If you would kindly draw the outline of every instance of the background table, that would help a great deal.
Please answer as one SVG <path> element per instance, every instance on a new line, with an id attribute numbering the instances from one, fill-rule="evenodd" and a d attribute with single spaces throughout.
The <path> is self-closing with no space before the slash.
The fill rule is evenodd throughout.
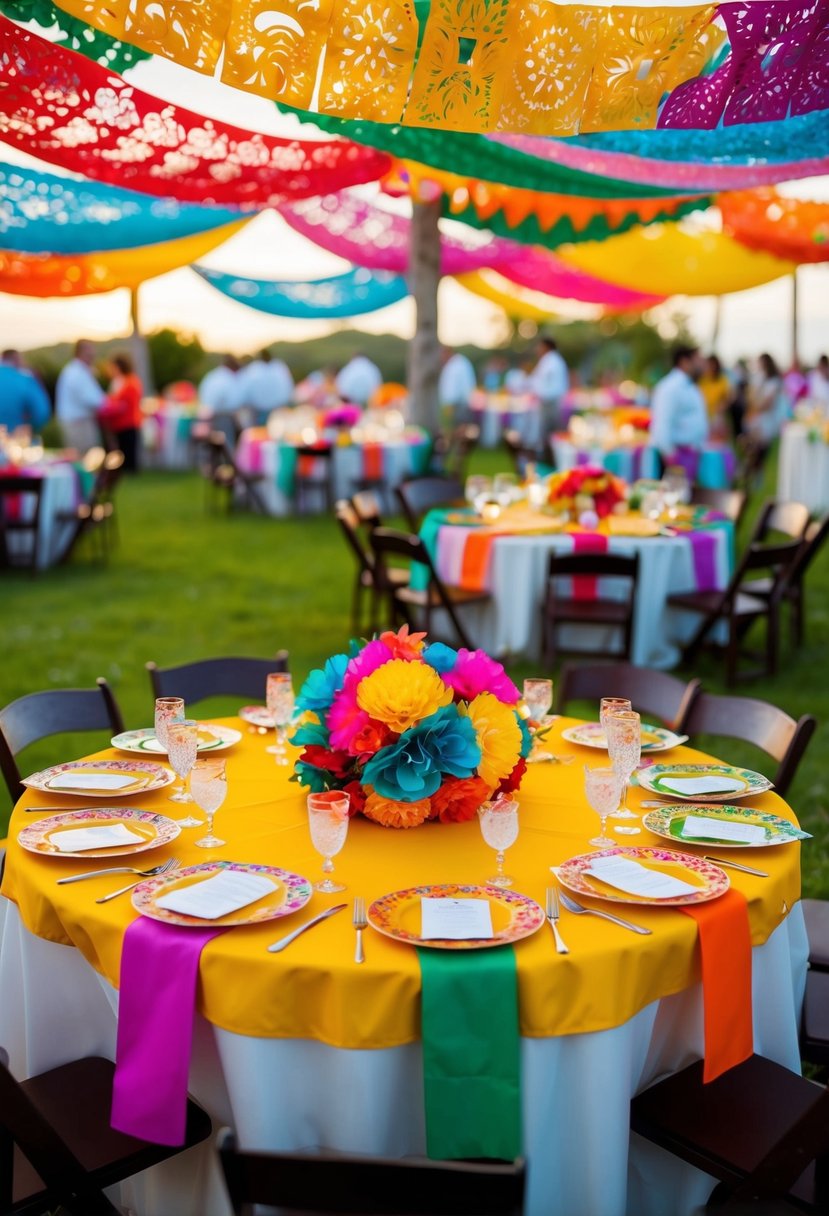
<path id="1" fill-rule="evenodd" d="M 67 460 L 54 458 L 27 469 L 25 474 L 42 480 L 39 528 L 37 539 L 37 569 L 44 569 L 59 561 L 75 530 L 75 524 L 71 517 L 68 521 L 60 519 L 62 515 L 71 515 L 87 495 L 94 478 L 85 472 L 80 464 Z M 9 533 L 7 543 L 13 553 L 31 552 L 31 539 L 26 533 Z M 31 498 L 23 494 L 20 503 L 21 511 L 31 512 Z"/>
<path id="2" fill-rule="evenodd" d="M 829 510 L 829 447 L 822 433 L 799 422 L 789 422 L 782 429 L 779 454 L 777 494 L 778 500 L 803 502 L 815 513 Z"/>
<path id="3" fill-rule="evenodd" d="M 217 1122 L 232 1124 L 243 1147 L 291 1150 L 317 1147 L 394 1155 L 422 1153 L 425 1145 L 419 1019 L 419 970 L 414 950 L 368 932 L 364 967 L 353 965 L 354 933 L 345 912 L 295 942 L 284 954 L 269 955 L 264 947 L 285 929 L 268 923 L 219 935 L 201 955 L 201 1003 L 189 1086 Z M 711 1182 L 649 1146 L 629 1141 L 628 1105 L 631 1094 L 702 1055 L 702 1020 L 696 923 L 677 911 L 637 909 L 634 918 L 654 929 L 645 939 L 593 918 L 564 915 L 562 931 L 572 952 L 557 956 L 547 927 L 515 947 L 522 1026 L 521 1055 L 524 1151 L 530 1161 L 527 1216 L 689 1216 L 711 1188 Z M 115 887 L 112 878 L 58 887 L 56 876 L 83 869 L 83 862 L 37 858 L 21 852 L 14 839 L 28 817 L 19 808 L 13 816 L 3 893 L 18 902 L 7 904 L 0 957 L 0 1037 L 19 1076 L 34 1073 L 86 1053 L 114 1054 L 118 994 L 114 986 L 122 934 L 135 915 L 127 897 L 96 906 L 94 897 Z M 808 948 L 799 907 L 799 844 L 762 854 L 768 880 L 734 873 L 731 880 L 747 897 L 752 928 L 755 1049 L 794 1069 L 799 1066 L 797 1029 Z M 278 864 L 315 877 L 321 861 L 310 845 L 302 795 L 264 752 L 266 740 L 247 736 L 228 756 L 229 796 L 216 821 L 228 843 L 221 857 Z M 476 824 L 432 825 L 397 834 L 361 819 L 353 821 L 336 869 L 349 890 L 370 900 L 387 891 L 424 882 L 481 881 L 493 863 Z M 531 766 L 520 792 L 521 832 L 507 859 L 518 889 L 542 901 L 550 866 L 585 850 L 596 821 L 581 793 L 581 765 Z M 226 1216 L 228 1209 L 207 1144 L 124 1186 L 122 1197 L 141 1216 Z M 194 847 L 192 830 L 164 850 L 190 863 L 212 855 Z M 383 1026 L 401 1015 L 411 1019 L 411 1034 L 383 1038 Z M 553 750 L 583 757 L 596 754 L 564 743 L 554 727 Z M 770 792 L 753 801 L 773 811 L 786 812 L 783 801 Z M 141 804 L 170 810 L 164 791 L 141 798 Z M 307 916 L 335 900 L 314 894 Z M 678 760 L 700 758 L 685 747 L 672 753 Z M 378 991 L 397 994 L 394 1004 L 373 999 Z M 21 805 L 47 801 L 44 795 L 26 795 Z"/>
<path id="4" fill-rule="evenodd" d="M 194 426 L 201 421 L 209 424 L 209 411 L 202 415 L 193 407 L 170 402 L 158 411 L 145 416 L 141 427 L 142 449 L 147 464 L 157 468 L 177 470 L 193 468 L 194 464 L 194 447 L 191 441 Z"/>
<path id="5" fill-rule="evenodd" d="M 480 427 L 480 446 L 491 449 L 498 447 L 505 432 L 509 430 L 518 431 L 523 444 L 530 447 L 539 447 L 541 439 L 539 401 L 533 394 L 510 394 L 506 392 L 487 392 L 483 390 L 476 390 L 469 402 L 470 419 Z"/>
<path id="6" fill-rule="evenodd" d="M 579 465 L 596 464 L 630 483 L 640 478 L 655 479 L 661 478 L 663 463 L 657 448 L 644 445 L 624 444 L 609 448 L 598 444 L 579 448 L 567 435 L 557 434 L 551 440 L 556 467 L 560 470 L 568 470 Z M 736 467 L 734 454 L 729 446 L 721 444 L 706 444 L 700 452 L 693 480 L 703 488 L 724 489 L 731 487 Z"/>

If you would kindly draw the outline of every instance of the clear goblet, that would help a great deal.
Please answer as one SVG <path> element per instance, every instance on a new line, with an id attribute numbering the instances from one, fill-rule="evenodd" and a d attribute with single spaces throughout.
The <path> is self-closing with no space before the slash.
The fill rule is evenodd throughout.
<path id="1" fill-rule="evenodd" d="M 542 678 L 529 678 L 524 680 L 523 687 L 523 695 L 524 701 L 530 713 L 530 719 L 538 728 L 551 709 L 553 701 L 553 680 Z"/>
<path id="2" fill-rule="evenodd" d="M 307 799 L 310 833 L 313 846 L 323 857 L 323 878 L 314 884 L 315 890 L 327 894 L 340 892 L 346 889 L 345 885 L 334 881 L 330 876 L 334 870 L 332 858 L 340 852 L 344 845 L 348 833 L 349 815 L 349 795 L 342 791 L 326 791 L 321 793 L 310 794 Z"/>
<path id="3" fill-rule="evenodd" d="M 471 506 L 477 507 L 476 500 L 483 495 L 487 495 L 491 492 L 492 484 L 491 478 L 487 476 L 478 474 L 474 474 L 466 478 L 465 487 L 464 491 L 466 502 Z"/>
<path id="4" fill-rule="evenodd" d="M 184 720 L 185 712 L 185 704 L 183 699 L 179 697 L 160 697 L 155 700 L 154 725 L 155 737 L 164 750 L 167 751 L 167 723 L 172 722 L 180 722 Z"/>
<path id="5" fill-rule="evenodd" d="M 196 761 L 198 745 L 198 736 L 197 723 L 191 719 L 180 722 L 171 722 L 167 724 L 167 748 L 169 762 L 179 779 L 179 785 L 169 796 L 169 800 L 179 803 L 193 803 L 193 797 L 187 790 L 186 781 Z M 178 820 L 181 827 L 201 826 L 202 821 L 189 813 L 185 818 Z"/>
<path id="6" fill-rule="evenodd" d="M 485 803 L 479 808 L 479 821 L 483 838 L 488 845 L 496 850 L 496 873 L 485 881 L 499 887 L 510 887 L 514 880 L 504 872 L 505 852 L 517 839 L 519 830 L 518 811 L 518 803 L 505 798 Z"/>
<path id="7" fill-rule="evenodd" d="M 293 716 L 295 701 L 291 675 L 285 672 L 269 673 L 266 684 L 266 702 L 268 711 L 275 723 L 276 744 L 265 749 L 276 756 L 276 765 L 285 766 L 288 762 L 285 747 L 287 729 Z"/>
<path id="8" fill-rule="evenodd" d="M 631 710 L 620 710 L 607 715 L 605 724 L 609 757 L 621 780 L 620 804 L 610 817 L 618 820 L 637 821 L 639 817 L 626 807 L 626 797 L 627 785 L 641 758 L 641 720 L 639 714 Z M 628 823 L 624 826 L 615 826 L 613 830 L 622 835 L 638 835 L 641 829 Z"/>
<path id="9" fill-rule="evenodd" d="M 195 801 L 207 815 L 207 834 L 196 841 L 196 845 L 206 848 L 223 846 L 225 841 L 215 836 L 213 826 L 215 813 L 224 803 L 227 793 L 226 760 L 212 757 L 208 759 L 196 760 L 190 775 L 190 789 Z"/>
<path id="10" fill-rule="evenodd" d="M 606 719 L 610 714 L 618 712 L 632 709 L 632 704 L 629 699 L 618 697 L 602 697 L 600 700 L 600 722 L 606 734 Z"/>
<path id="11" fill-rule="evenodd" d="M 591 845 L 599 847 L 613 847 L 616 842 L 607 835 L 606 825 L 609 814 L 619 805 L 621 790 L 621 780 L 615 768 L 609 767 L 599 767 L 595 768 L 585 765 L 585 791 L 589 805 L 600 816 L 600 834 L 588 840 Z"/>

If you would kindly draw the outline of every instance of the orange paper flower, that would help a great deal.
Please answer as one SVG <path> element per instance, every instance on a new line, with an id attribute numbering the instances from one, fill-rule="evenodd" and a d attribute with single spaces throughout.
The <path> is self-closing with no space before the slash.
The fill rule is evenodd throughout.
<path id="1" fill-rule="evenodd" d="M 441 822 L 462 822 L 474 818 L 478 808 L 491 797 L 492 787 L 479 777 L 462 779 L 447 777 L 440 789 L 431 798 L 432 813 L 437 815 Z"/>
<path id="2" fill-rule="evenodd" d="M 405 802 L 388 799 L 371 790 L 367 796 L 363 812 L 365 816 L 385 827 L 400 828 L 411 828 L 421 825 L 430 816 L 430 800 L 424 799 L 413 802 Z"/>

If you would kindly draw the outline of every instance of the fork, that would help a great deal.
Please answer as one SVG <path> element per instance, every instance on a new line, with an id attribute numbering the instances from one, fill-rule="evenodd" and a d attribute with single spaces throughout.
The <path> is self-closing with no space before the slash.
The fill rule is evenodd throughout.
<path id="1" fill-rule="evenodd" d="M 559 954 L 568 954 L 569 950 L 561 937 L 557 923 L 560 915 L 559 896 L 558 889 L 554 887 L 547 887 L 546 892 L 546 917 L 552 929 L 556 945 L 556 949 Z"/>
<path id="2" fill-rule="evenodd" d="M 353 908 L 353 924 L 356 931 L 356 939 L 355 962 L 359 964 L 365 962 L 362 933 L 368 924 L 366 914 L 365 901 L 363 897 L 355 897 Z"/>
<path id="3" fill-rule="evenodd" d="M 165 862 L 146 870 L 126 866 L 103 869 L 60 878 L 56 881 L 58 885 L 70 884 L 87 879 L 114 874 L 129 873 L 145 877 L 151 877 L 163 872 L 167 863 Z"/>
<path id="4" fill-rule="evenodd" d="M 130 890 L 139 885 L 144 880 L 142 878 L 102 897 L 95 900 L 96 904 L 103 904 Z M 168 874 L 175 870 L 180 864 L 180 860 L 176 858 L 171 858 L 161 866 L 156 875 Z"/>
<path id="5" fill-rule="evenodd" d="M 608 912 L 587 907 L 580 904 L 574 899 L 561 891 L 560 897 L 565 909 L 576 915 L 587 914 L 602 918 L 620 926 L 642 935 L 650 935 L 652 930 L 625 920 Z"/>

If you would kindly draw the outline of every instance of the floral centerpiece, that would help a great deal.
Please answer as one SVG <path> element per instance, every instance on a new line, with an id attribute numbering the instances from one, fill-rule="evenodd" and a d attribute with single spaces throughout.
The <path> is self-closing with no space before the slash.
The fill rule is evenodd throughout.
<path id="1" fill-rule="evenodd" d="M 585 465 L 563 472 L 553 474 L 549 482 L 548 503 L 564 511 L 579 512 L 591 509 L 600 519 L 609 515 L 618 504 L 626 502 L 626 488 L 624 482 L 600 467 Z"/>
<path id="2" fill-rule="evenodd" d="M 455 823 L 473 818 L 479 806 L 497 794 L 518 789 L 533 740 L 519 711 L 520 693 L 500 664 L 480 650 L 454 649 L 439 642 L 426 644 L 426 634 L 410 633 L 406 625 L 398 632 L 385 632 L 372 641 L 351 644 L 350 652 L 331 656 L 322 669 L 312 671 L 298 695 L 297 706 L 307 716 L 293 736 L 293 745 L 302 748 L 293 779 L 315 792 L 340 788 L 350 794 L 350 810 L 389 827 L 410 828 L 431 819 Z"/>

